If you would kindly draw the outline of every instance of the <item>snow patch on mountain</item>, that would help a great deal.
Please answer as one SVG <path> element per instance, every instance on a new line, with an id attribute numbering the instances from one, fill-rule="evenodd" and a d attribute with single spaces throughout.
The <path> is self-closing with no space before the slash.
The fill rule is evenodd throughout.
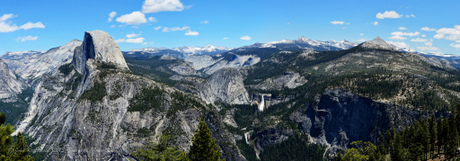
<path id="1" fill-rule="evenodd" d="M 200 47 L 189 47 L 183 46 L 185 47 L 172 48 L 170 49 L 161 47 L 159 48 L 152 48 L 152 47 L 136 49 L 132 49 L 128 54 L 132 54 L 136 52 L 153 53 L 159 53 L 166 50 L 171 50 L 176 51 L 182 53 L 185 58 L 185 56 L 196 55 L 212 55 L 222 53 L 231 50 L 232 48 L 225 47 L 221 46 L 218 47 L 210 45 L 206 45 L 208 46 Z"/>
<path id="2" fill-rule="evenodd" d="M 303 36 L 302 35 L 299 39 L 295 40 L 288 40 L 284 39 L 280 41 L 276 41 L 264 43 L 256 43 L 248 47 L 270 48 L 277 48 L 296 47 L 302 49 L 313 49 L 332 50 L 338 49 L 342 50 L 349 49 L 359 44 L 355 42 L 350 42 L 346 40 L 339 41 L 333 40 L 326 41 L 314 40 L 308 39 Z"/>
<path id="3" fill-rule="evenodd" d="M 208 46 L 200 47 L 185 47 L 173 48 L 173 50 L 175 50 L 185 54 L 192 55 L 201 55 L 203 54 L 210 55 L 209 53 L 217 52 L 221 51 L 223 52 L 231 50 L 231 48 L 221 46 L 217 47 L 210 45 L 206 45 Z"/>

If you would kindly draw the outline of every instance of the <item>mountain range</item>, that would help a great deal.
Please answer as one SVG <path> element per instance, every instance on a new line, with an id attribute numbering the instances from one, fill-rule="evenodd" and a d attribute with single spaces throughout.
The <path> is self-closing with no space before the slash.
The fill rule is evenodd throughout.
<path id="1" fill-rule="evenodd" d="M 137 159 L 132 153 L 151 141 L 157 142 L 156 136 L 168 132 L 175 141 L 170 143 L 188 152 L 190 141 L 201 119 L 209 125 L 217 144 L 222 150 L 223 158 L 230 160 L 257 160 L 277 153 L 271 149 L 284 142 L 295 141 L 300 136 L 310 144 L 319 145 L 315 150 L 321 152 L 324 156 L 314 159 L 333 159 L 340 150 L 350 148 L 350 142 L 360 140 L 378 143 L 378 138 L 391 128 L 401 130 L 420 118 L 426 118 L 434 114 L 438 117 L 448 117 L 450 111 L 460 100 L 459 57 L 443 57 L 405 51 L 378 38 L 358 44 L 346 41 L 313 41 L 302 37 L 297 40 L 284 40 L 276 42 L 260 43 L 233 49 L 222 47 L 186 47 L 170 49 L 162 48 L 146 48 L 122 52 L 111 36 L 105 32 L 96 30 L 84 32 L 83 41 L 73 40 L 62 46 L 43 52 L 10 52 L 0 56 L 0 99 L 1 111 L 12 117 L 9 122 L 16 125 L 17 130 L 31 137 L 30 151 L 41 156 L 45 160 L 122 160 Z"/>

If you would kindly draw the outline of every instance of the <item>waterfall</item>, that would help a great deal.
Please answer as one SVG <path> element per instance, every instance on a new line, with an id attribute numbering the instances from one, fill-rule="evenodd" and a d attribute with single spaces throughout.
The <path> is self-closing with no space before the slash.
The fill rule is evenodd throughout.
<path id="1" fill-rule="evenodd" d="M 244 133 L 245 140 L 247 144 L 249 144 L 248 139 L 247 133 Z"/>
<path id="2" fill-rule="evenodd" d="M 263 111 L 264 109 L 264 96 L 262 95 L 261 103 L 260 103 L 259 107 L 259 111 Z"/>

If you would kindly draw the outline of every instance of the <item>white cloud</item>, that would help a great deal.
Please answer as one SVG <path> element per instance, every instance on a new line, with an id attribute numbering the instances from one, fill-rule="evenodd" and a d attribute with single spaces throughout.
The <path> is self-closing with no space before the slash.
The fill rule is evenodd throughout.
<path id="1" fill-rule="evenodd" d="M 397 47 L 397 48 L 404 49 L 411 51 L 412 51 L 411 47 L 407 44 L 403 42 L 399 42 L 387 41 L 388 43 L 393 45 Z"/>
<path id="2" fill-rule="evenodd" d="M 35 23 L 29 22 L 25 24 L 18 27 L 18 26 L 14 24 L 10 21 L 7 21 L 10 19 L 16 17 L 16 15 L 12 14 L 5 14 L 0 17 L 0 33 L 3 32 L 13 32 L 21 29 L 26 30 L 34 28 L 45 28 L 45 25 L 44 25 L 40 22 Z"/>
<path id="3" fill-rule="evenodd" d="M 389 39 L 398 40 L 404 40 L 408 38 L 403 37 L 400 35 L 395 35 L 391 37 L 389 37 Z"/>
<path id="4" fill-rule="evenodd" d="M 209 20 L 204 20 L 206 21 L 202 21 L 199 23 L 204 24 L 208 24 L 209 22 Z"/>
<path id="5" fill-rule="evenodd" d="M 19 37 L 15 40 L 23 42 L 26 41 L 31 41 L 39 39 L 38 38 L 38 36 L 33 37 L 35 36 L 25 36 L 23 37 Z"/>
<path id="6" fill-rule="evenodd" d="M 158 26 L 153 29 L 158 30 L 162 28 L 162 26 Z"/>
<path id="7" fill-rule="evenodd" d="M 433 38 L 440 39 L 442 38 L 446 35 L 442 34 L 437 34 L 433 36 L 435 37 Z"/>
<path id="8" fill-rule="evenodd" d="M 120 43 L 124 42 L 129 43 L 136 43 L 140 44 L 143 43 L 144 39 L 143 37 L 138 37 L 140 38 L 137 38 L 133 39 L 135 38 L 127 39 L 121 39 L 115 40 L 116 43 Z"/>
<path id="9" fill-rule="evenodd" d="M 158 20 L 157 19 L 153 17 L 149 17 L 148 20 L 151 22 L 158 22 Z"/>
<path id="10" fill-rule="evenodd" d="M 359 39 L 358 42 L 364 42 L 368 40 L 361 38 L 363 39 Z"/>
<path id="11" fill-rule="evenodd" d="M 431 46 L 424 46 L 420 47 L 417 47 L 417 49 L 425 51 L 434 51 L 439 50 L 439 48 Z"/>
<path id="12" fill-rule="evenodd" d="M 1 22 L 5 21 L 14 17 L 16 17 L 16 15 L 12 14 L 5 14 L 0 17 L 0 22 Z"/>
<path id="13" fill-rule="evenodd" d="M 414 18 L 417 17 L 413 14 L 409 15 L 405 15 L 406 18 L 412 18 L 410 17 Z"/>
<path id="14" fill-rule="evenodd" d="M 25 24 L 21 26 L 20 27 L 20 28 L 26 30 L 34 28 L 45 28 L 45 25 L 44 25 L 40 22 L 35 23 L 29 22 Z"/>
<path id="15" fill-rule="evenodd" d="M 428 40 L 427 39 L 417 38 L 415 39 L 411 39 L 412 42 L 427 42 Z"/>
<path id="16" fill-rule="evenodd" d="M 436 31 L 437 34 L 434 37 L 434 38 L 439 39 L 443 39 L 450 40 L 458 42 L 460 42 L 460 25 L 455 25 L 454 28 L 442 28 Z"/>
<path id="17" fill-rule="evenodd" d="M 422 29 L 421 27 L 421 30 L 426 31 L 436 31 L 436 29 L 427 27 L 423 27 Z"/>
<path id="18" fill-rule="evenodd" d="M 126 42 L 131 43 L 143 43 L 144 39 L 143 37 L 138 37 L 140 38 L 130 39 L 126 39 Z"/>
<path id="19" fill-rule="evenodd" d="M 456 48 L 456 49 L 460 49 L 460 44 L 457 44 L 451 43 L 450 46 Z"/>
<path id="20" fill-rule="evenodd" d="M 399 30 L 407 30 L 407 28 L 405 27 L 399 27 Z"/>
<path id="21" fill-rule="evenodd" d="M 115 17 L 117 13 L 114 11 L 113 11 L 109 13 L 109 17 L 107 22 L 111 22 L 114 17 Z"/>
<path id="22" fill-rule="evenodd" d="M 420 37 L 426 37 L 426 35 L 424 34 Z"/>
<path id="23" fill-rule="evenodd" d="M 194 36 L 196 36 L 200 34 L 198 32 L 189 30 L 189 31 L 185 33 L 185 35 Z"/>
<path id="24" fill-rule="evenodd" d="M 425 43 L 424 42 L 425 46 L 417 47 L 417 49 L 425 51 L 435 51 L 440 49 L 431 45 L 433 45 L 433 39 L 430 39 L 430 41 Z"/>
<path id="25" fill-rule="evenodd" d="M 142 34 L 138 34 L 132 33 L 131 34 L 127 34 L 126 37 L 128 38 L 132 38 L 140 36 Z"/>
<path id="26" fill-rule="evenodd" d="M 433 44 L 433 39 L 430 39 L 430 41 L 425 43 L 423 43 L 427 46 L 432 46 Z"/>
<path id="27" fill-rule="evenodd" d="M 344 21 L 332 21 L 329 23 L 336 25 L 343 25 L 344 23 Z"/>
<path id="28" fill-rule="evenodd" d="M 20 29 L 19 27 L 13 24 L 14 25 L 10 24 L 12 23 L 0 22 L 0 32 L 13 32 Z"/>
<path id="29" fill-rule="evenodd" d="M 136 26 L 147 22 L 147 19 L 146 19 L 144 14 L 138 11 L 135 11 L 129 14 L 126 14 L 121 16 L 116 19 L 117 22 L 124 23 L 128 25 L 136 25 Z"/>
<path id="30" fill-rule="evenodd" d="M 229 38 L 228 37 L 224 37 L 223 40 L 228 40 Z"/>
<path id="31" fill-rule="evenodd" d="M 396 32 L 392 32 L 391 35 L 393 35 L 398 36 L 396 35 L 401 36 L 417 36 L 421 33 L 419 32 L 408 32 L 394 31 Z"/>
<path id="32" fill-rule="evenodd" d="M 365 34 L 362 33 L 359 35 L 363 36 Z"/>
<path id="33" fill-rule="evenodd" d="M 239 39 L 243 40 L 249 40 L 253 39 L 249 36 L 244 36 Z"/>
<path id="34" fill-rule="evenodd" d="M 386 11 L 383 13 L 377 13 L 376 18 L 380 19 L 391 18 L 401 18 L 402 16 L 403 15 L 396 13 L 398 12 L 392 11 Z"/>
<path id="35" fill-rule="evenodd" d="M 174 27 L 170 28 L 166 27 L 163 28 L 162 32 L 166 32 L 177 31 L 182 31 L 190 29 L 190 27 L 186 26 L 182 27 Z"/>
<path id="36" fill-rule="evenodd" d="M 118 39 L 114 41 L 117 43 L 124 43 L 122 42 L 131 43 L 135 43 L 140 44 L 144 43 L 144 40 L 146 40 L 142 37 L 138 37 L 142 34 L 138 34 L 132 33 L 130 34 L 128 34 L 126 35 L 127 39 Z"/>
<path id="37" fill-rule="evenodd" d="M 145 0 L 142 7 L 142 12 L 145 13 L 152 13 L 166 11 L 181 11 L 185 8 L 183 4 L 179 1 L 181 0 Z"/>
<path id="38" fill-rule="evenodd" d="M 399 40 L 404 40 L 408 38 L 402 36 L 416 36 L 420 34 L 420 32 L 408 32 L 394 31 L 396 32 L 392 32 L 391 35 L 394 35 L 388 39 Z"/>
<path id="39" fill-rule="evenodd" d="M 379 22 L 375 21 L 371 24 L 376 25 L 378 25 L 378 23 Z"/>

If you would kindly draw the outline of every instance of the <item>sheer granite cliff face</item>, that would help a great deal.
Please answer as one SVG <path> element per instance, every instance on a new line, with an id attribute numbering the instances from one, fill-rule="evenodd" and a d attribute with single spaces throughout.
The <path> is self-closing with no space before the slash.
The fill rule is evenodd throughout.
<path id="1" fill-rule="evenodd" d="M 201 89 L 199 95 L 200 97 L 208 103 L 213 103 L 216 101 L 220 101 L 231 104 L 249 104 L 249 99 L 248 94 L 244 86 L 243 82 L 243 78 L 237 69 L 231 68 L 225 68 L 219 70 L 212 75 L 205 83 L 201 85 Z"/>
<path id="2" fill-rule="evenodd" d="M 121 69 L 129 69 L 122 54 L 122 53 L 117 44 L 108 33 L 98 30 L 89 32 L 85 32 L 84 40 L 83 44 L 75 49 L 75 53 L 73 59 L 73 63 L 78 72 L 85 73 L 86 61 L 89 59 L 93 59 L 100 63 L 110 63 L 115 65 Z"/>
<path id="3" fill-rule="evenodd" d="M 297 123 L 300 130 L 309 134 L 314 142 L 328 146 L 328 150 L 333 153 L 337 152 L 348 147 L 351 142 L 361 140 L 365 141 L 378 142 L 378 138 L 387 130 L 394 125 L 397 130 L 403 128 L 412 124 L 417 118 L 430 116 L 430 114 L 425 113 L 412 109 L 376 102 L 368 98 L 354 94 L 348 91 L 340 89 L 327 90 L 322 94 L 316 96 L 316 105 L 308 105 L 304 108 L 298 110 L 290 115 L 290 119 Z"/>
<path id="4" fill-rule="evenodd" d="M 72 63 L 63 65 L 69 70 L 58 70 L 50 75 L 45 75 L 37 86 L 24 120 L 20 124 L 17 131 L 25 133 L 33 138 L 30 148 L 32 152 L 44 152 L 48 160 L 123 160 L 136 159 L 130 154 L 151 141 L 157 142 L 156 136 L 167 132 L 173 136 L 175 146 L 187 151 L 191 145 L 190 141 L 198 125 L 199 118 L 205 116 L 206 112 L 214 110 L 199 99 L 174 88 L 134 74 L 130 73 L 117 45 L 108 34 L 101 31 L 85 32 L 85 40 L 81 47 L 77 48 Z M 209 124 L 215 127 L 212 132 L 221 139 L 218 144 L 221 149 L 226 149 L 223 156 L 232 160 L 240 160 L 245 159 L 238 150 L 230 147 L 236 147 L 234 138 L 223 126 L 220 116 L 216 115 L 211 118 L 206 117 Z M 157 103 L 139 105 L 145 96 Z M 147 94 L 150 89 L 153 93 Z M 111 64 L 116 67 L 104 65 Z"/>

